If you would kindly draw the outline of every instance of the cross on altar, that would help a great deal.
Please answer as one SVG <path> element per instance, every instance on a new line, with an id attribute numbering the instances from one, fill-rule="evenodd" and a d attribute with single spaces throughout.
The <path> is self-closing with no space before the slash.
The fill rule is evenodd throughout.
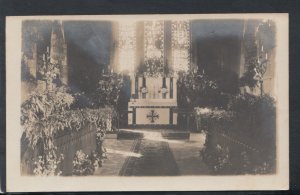
<path id="1" fill-rule="evenodd" d="M 157 118 L 158 120 L 159 116 L 156 111 L 155 113 L 155 110 L 152 110 L 147 114 L 147 118 L 152 122 L 150 123 L 154 123 Z"/>

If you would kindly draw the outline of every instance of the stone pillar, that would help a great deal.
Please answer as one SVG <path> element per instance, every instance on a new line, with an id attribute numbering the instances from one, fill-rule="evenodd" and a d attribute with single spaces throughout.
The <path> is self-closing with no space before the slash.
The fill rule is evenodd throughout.
<path id="1" fill-rule="evenodd" d="M 66 43 L 64 43 L 63 48 L 63 59 L 61 63 L 62 67 L 61 68 L 61 79 L 62 83 L 65 83 L 63 84 L 68 85 L 69 81 L 68 79 L 69 75 L 67 58 L 67 47 Z"/>
<path id="2" fill-rule="evenodd" d="M 35 42 L 32 46 L 32 57 L 31 59 L 27 59 L 27 63 L 29 70 L 30 74 L 36 79 L 37 71 L 37 45 Z"/>
<path id="3" fill-rule="evenodd" d="M 50 62 L 56 64 L 57 64 L 61 67 L 60 70 L 60 78 L 62 82 L 63 83 L 67 85 L 68 83 L 68 73 L 67 54 L 67 47 L 65 39 L 63 26 L 61 21 L 54 21 L 52 25 L 51 39 L 50 46 Z"/>

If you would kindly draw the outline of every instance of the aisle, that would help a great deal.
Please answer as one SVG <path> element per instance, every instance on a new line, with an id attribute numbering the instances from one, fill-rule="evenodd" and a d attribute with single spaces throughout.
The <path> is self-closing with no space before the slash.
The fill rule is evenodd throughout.
<path id="1" fill-rule="evenodd" d="M 127 157 L 118 175 L 125 176 L 172 176 L 179 175 L 179 173 L 177 165 L 171 150 L 168 143 L 164 141 L 160 141 L 141 139 L 136 139 L 131 150 L 132 152 L 141 154 L 142 156 L 140 158 L 132 156 Z"/>

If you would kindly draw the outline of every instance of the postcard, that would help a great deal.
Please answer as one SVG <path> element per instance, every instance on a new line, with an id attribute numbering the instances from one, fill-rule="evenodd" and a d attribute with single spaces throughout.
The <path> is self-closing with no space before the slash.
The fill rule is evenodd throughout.
<path id="1" fill-rule="evenodd" d="M 191 191 L 214 190 L 284 190 L 289 188 L 289 150 L 288 53 L 288 14 L 197 14 L 159 15 L 129 15 L 7 16 L 6 21 L 6 87 L 7 183 L 7 190 L 11 192 L 30 191 Z"/>

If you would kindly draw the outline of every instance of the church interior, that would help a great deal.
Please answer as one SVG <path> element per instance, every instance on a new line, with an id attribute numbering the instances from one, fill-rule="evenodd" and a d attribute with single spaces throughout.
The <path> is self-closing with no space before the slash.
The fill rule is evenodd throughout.
<path id="1" fill-rule="evenodd" d="M 224 174 L 243 174 L 274 173 L 276 169 L 276 151 L 275 56 L 275 25 L 271 20 L 249 19 L 199 19 L 174 18 L 162 19 L 158 18 L 148 19 L 142 17 L 129 20 L 121 18 L 109 20 L 24 20 L 22 24 L 21 96 L 21 123 L 23 132 L 21 140 L 22 169 L 29 174 L 44 175 L 58 174 L 69 175 L 81 175 L 158 176 Z M 46 164 L 54 162 L 62 165 L 59 167 Z M 31 143 L 35 148 L 31 150 L 27 143 Z"/>
<path id="2" fill-rule="evenodd" d="M 123 75 L 126 81 L 125 85 L 122 89 L 119 108 L 124 124 L 132 127 L 142 125 L 176 127 L 178 122 L 178 111 L 188 116 L 191 111 L 181 104 L 182 94 L 177 85 L 180 75 L 190 72 L 201 72 L 206 74 L 217 81 L 222 90 L 228 93 L 235 93 L 239 90 L 238 81 L 245 71 L 245 47 L 246 37 L 250 37 L 255 34 L 258 20 L 246 21 L 242 20 L 234 21 L 229 20 L 225 23 L 221 21 L 191 20 L 151 20 L 147 21 L 111 21 L 91 22 L 69 21 L 25 21 L 23 32 L 23 39 L 32 36 L 37 36 L 34 41 L 29 39 L 23 43 L 23 51 L 31 78 L 38 80 L 36 86 L 26 82 L 22 82 L 25 90 L 29 91 L 37 87 L 41 89 L 47 88 L 45 82 L 40 79 L 39 71 L 46 58 L 52 63 L 61 63 L 59 82 L 68 85 L 75 91 L 84 91 L 88 99 L 95 89 L 99 75 L 109 72 Z M 265 81 L 265 91 L 272 95 L 273 78 Z M 274 70 L 269 68 L 268 75 L 272 75 Z M 24 92 L 22 95 L 24 100 L 29 93 Z M 269 51 L 269 58 L 274 60 L 274 56 Z"/>

